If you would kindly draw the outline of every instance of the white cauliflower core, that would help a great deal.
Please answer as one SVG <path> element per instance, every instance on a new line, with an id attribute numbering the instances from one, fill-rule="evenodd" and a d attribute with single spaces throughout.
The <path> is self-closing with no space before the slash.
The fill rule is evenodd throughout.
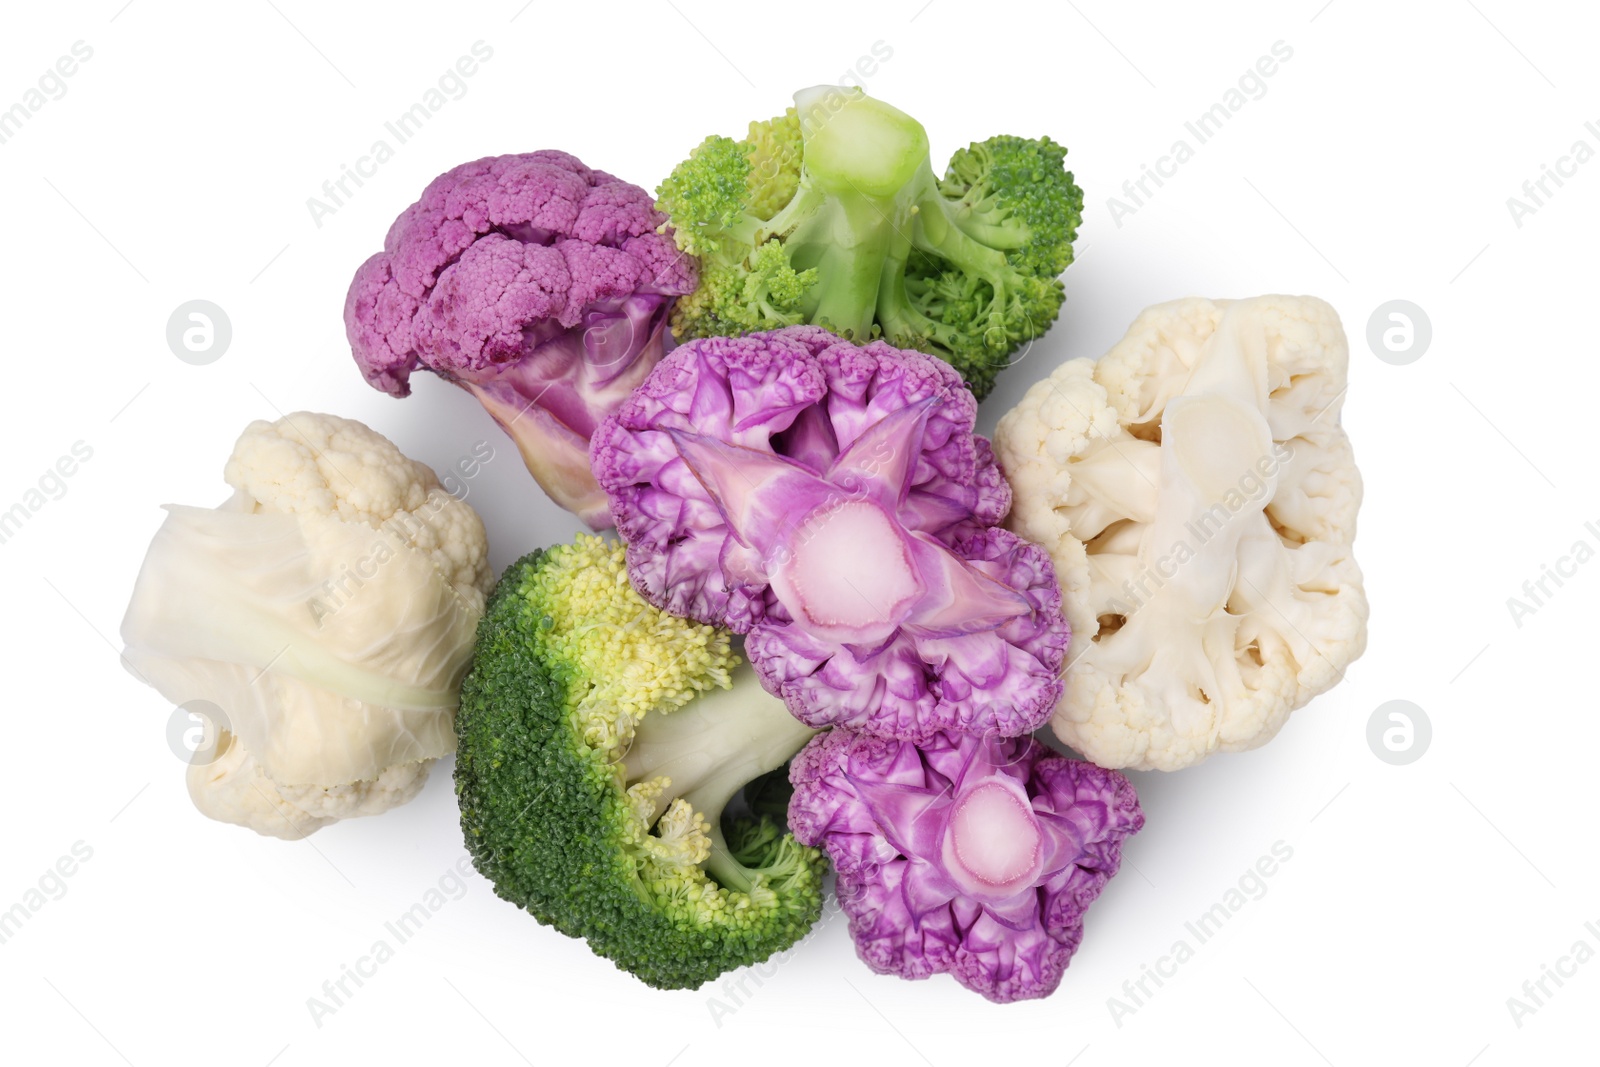
<path id="1" fill-rule="evenodd" d="M 1335 311 L 1315 298 L 1267 296 L 1241 301 L 1184 300 L 1148 308 L 1102 360 L 1073 360 L 1033 387 L 999 423 L 993 446 L 1016 494 L 1008 525 L 1053 554 L 1072 629 L 1065 692 L 1052 722 L 1059 738 L 1101 766 L 1170 770 L 1189 766 L 1215 752 L 1250 749 L 1272 738 L 1291 712 L 1333 685 L 1365 646 L 1368 607 L 1352 549 L 1362 485 L 1340 420 L 1349 348 Z"/>
<path id="2" fill-rule="evenodd" d="M 151 543 L 122 627 L 128 666 L 176 705 L 208 700 L 224 713 L 214 762 L 190 767 L 190 792 L 202 813 L 274 836 L 296 839 L 337 819 L 380 812 L 415 797 L 432 761 L 454 750 L 453 714 L 492 576 L 482 524 L 472 508 L 446 493 L 430 469 L 403 456 L 391 442 L 358 422 L 302 412 L 273 423 L 253 422 L 240 437 L 224 473 L 235 494 L 218 509 L 173 506 Z"/>

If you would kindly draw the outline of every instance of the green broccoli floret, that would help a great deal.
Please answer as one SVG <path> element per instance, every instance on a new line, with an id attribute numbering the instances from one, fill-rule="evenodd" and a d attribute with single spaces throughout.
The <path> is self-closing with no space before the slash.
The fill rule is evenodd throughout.
<path id="1" fill-rule="evenodd" d="M 806 317 L 798 309 L 799 301 L 816 276 L 816 270 L 796 272 L 779 242 L 771 239 L 738 262 L 724 262 L 717 253 L 702 254 L 699 285 L 693 293 L 679 299 L 674 307 L 672 325 L 675 337 L 680 341 L 705 336 L 719 336 L 771 330 L 803 323 Z"/>
<path id="2" fill-rule="evenodd" d="M 813 734 L 739 662 L 726 631 L 664 614 L 637 595 L 627 576 L 623 546 L 583 534 L 574 543 L 532 553 L 508 568 L 490 599 L 461 693 L 455 780 L 466 844 L 478 870 L 493 882 L 497 893 L 656 988 L 692 988 L 732 968 L 755 963 L 797 942 L 820 916 L 825 860 L 789 835 L 768 789 L 739 816 L 724 811 L 744 786 L 783 766 Z"/>
<path id="3" fill-rule="evenodd" d="M 816 280 L 816 271 L 796 271 L 778 239 L 755 243 L 755 230 L 793 199 L 800 179 L 801 136 L 794 110 L 769 122 L 752 122 L 744 143 L 718 136 L 708 137 L 657 191 L 663 202 L 673 204 L 678 248 L 701 258 L 699 288 L 676 303 L 672 319 L 673 335 L 682 342 L 696 337 L 730 335 L 776 329 L 807 321 L 799 306 L 806 291 Z"/>
<path id="4" fill-rule="evenodd" d="M 911 117 L 854 89 L 824 86 L 796 94 L 797 108 L 767 123 L 752 123 L 745 141 L 709 137 L 659 186 L 657 207 L 667 214 L 680 248 L 702 257 L 701 289 L 675 307 L 672 327 L 677 338 L 741 334 L 808 321 L 860 342 L 873 337 L 940 356 L 954 365 L 981 399 L 1017 349 L 1043 333 L 1056 318 L 1065 294 L 1058 277 L 1069 265 L 1084 198 L 1064 164 L 1066 149 L 1048 138 L 995 137 L 956 152 L 942 180 L 932 172 L 925 129 Z"/>

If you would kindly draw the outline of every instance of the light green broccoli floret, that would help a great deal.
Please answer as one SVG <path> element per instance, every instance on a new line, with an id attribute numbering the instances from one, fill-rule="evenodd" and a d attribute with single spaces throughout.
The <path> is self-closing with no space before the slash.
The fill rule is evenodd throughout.
<path id="1" fill-rule="evenodd" d="M 671 321 L 674 335 L 680 342 L 697 337 L 734 335 L 793 326 L 807 321 L 801 306 L 807 290 L 816 282 L 816 270 L 796 271 L 781 242 L 774 238 L 755 244 L 755 231 L 793 198 L 800 178 L 801 136 L 794 110 L 767 122 L 751 122 L 748 139 L 740 143 L 718 135 L 706 139 L 660 188 L 661 207 L 674 215 L 674 236 L 680 249 L 700 257 L 700 282 L 696 290 L 676 303 Z"/>
<path id="2" fill-rule="evenodd" d="M 702 257 L 702 291 L 677 303 L 672 327 L 679 338 L 736 334 L 807 322 L 860 342 L 875 337 L 940 356 L 956 367 L 981 399 L 1018 348 L 1044 332 L 1058 315 L 1064 292 L 1058 277 L 1069 264 L 1084 199 L 1064 164 L 1066 149 L 1052 140 L 999 136 L 955 152 L 942 180 L 931 170 L 926 132 L 915 119 L 854 89 L 823 86 L 796 94 L 797 107 L 766 123 L 752 123 L 745 141 L 708 137 L 658 189 L 658 202 L 681 248 Z"/>

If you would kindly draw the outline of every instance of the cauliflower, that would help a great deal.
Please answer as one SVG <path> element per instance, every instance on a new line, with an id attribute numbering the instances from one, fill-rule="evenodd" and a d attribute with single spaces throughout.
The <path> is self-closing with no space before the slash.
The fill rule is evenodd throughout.
<path id="1" fill-rule="evenodd" d="M 214 761 L 190 767 L 190 792 L 203 814 L 274 836 L 297 838 L 340 818 L 377 813 L 406 802 L 420 790 L 432 761 L 453 751 L 456 695 L 492 581 L 483 526 L 473 509 L 445 492 L 432 471 L 359 422 L 303 413 L 245 428 L 224 471 L 235 495 L 215 510 L 172 505 L 147 554 L 122 625 L 127 666 L 176 705 L 206 700 L 222 712 Z"/>
<path id="2" fill-rule="evenodd" d="M 1145 823 L 1134 788 L 1122 774 L 1055 754 L 1034 738 L 939 734 L 919 745 L 836 728 L 813 739 L 791 764 L 790 826 L 799 842 L 824 847 L 837 871 L 836 894 L 860 956 L 872 970 L 916 980 L 947 972 L 963 985 L 1000 1004 L 1054 993 L 1082 938 L 1085 911 L 1120 868 L 1123 843 Z"/>
<path id="3" fill-rule="evenodd" d="M 840 725 L 913 741 L 941 730 L 1008 736 L 1031 732 L 1048 718 L 1061 692 L 1059 673 L 1068 637 L 1057 581 L 1046 552 L 996 525 L 1010 498 L 987 441 L 972 432 L 977 403 L 952 367 L 934 357 L 876 341 L 859 347 L 817 327 L 799 326 L 740 338 L 696 338 L 673 351 L 594 435 L 591 453 L 596 480 L 607 489 L 635 588 L 656 607 L 746 635 L 745 651 L 768 692 L 783 697 L 794 715 L 816 729 Z"/>
<path id="4" fill-rule="evenodd" d="M 1215 752 L 1250 749 L 1271 739 L 1292 711 L 1332 686 L 1365 648 L 1368 607 L 1352 547 L 1362 486 L 1339 414 L 1346 387 L 1347 343 L 1334 309 L 1310 297 L 1266 296 L 1242 301 L 1181 300 L 1147 309 L 1106 357 L 1070 361 L 1034 387 L 1000 421 L 993 445 L 1016 495 L 1008 526 L 1050 551 L 1061 583 L 1072 633 L 1064 694 L 1052 721 L 1059 738 L 1102 766 L 1173 770 L 1196 763 Z"/>
<path id="5" fill-rule="evenodd" d="M 370 385 L 399 398 L 409 394 L 411 373 L 424 368 L 470 392 L 515 441 L 530 472 L 552 499 L 598 529 L 609 525 L 606 496 L 596 485 L 587 461 L 590 434 L 652 369 L 666 350 L 666 325 L 674 300 L 696 289 L 696 260 L 678 251 L 648 193 L 557 150 L 479 159 L 444 172 L 395 220 L 380 251 L 358 268 L 346 298 L 345 321 L 353 356 Z"/>
<path id="6" fill-rule="evenodd" d="M 410 801 L 421 791 L 433 761 L 429 759 L 386 766 L 374 780 L 353 782 L 335 786 L 289 785 L 272 780 L 232 733 L 220 729 L 212 760 L 191 762 L 187 772 L 187 787 L 196 808 L 209 818 L 246 827 L 267 836 L 296 840 L 343 818 L 379 814 Z"/>

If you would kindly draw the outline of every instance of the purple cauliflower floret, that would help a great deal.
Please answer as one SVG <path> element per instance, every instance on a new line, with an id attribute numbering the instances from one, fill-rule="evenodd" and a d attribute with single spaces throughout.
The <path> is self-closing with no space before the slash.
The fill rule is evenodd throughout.
<path id="1" fill-rule="evenodd" d="M 876 972 L 917 979 L 948 972 L 961 984 L 996 1002 L 1042 997 L 1054 992 L 1083 935 L 1083 913 L 1119 868 L 1123 841 L 1142 827 L 1144 819 L 1133 787 L 1120 773 L 1056 755 L 1033 739 L 940 734 L 921 744 L 837 729 L 814 739 L 791 764 L 790 828 L 802 843 L 825 848 L 838 873 L 836 892 L 860 956 Z"/>
<path id="2" fill-rule="evenodd" d="M 763 684 L 811 727 L 845 726 L 915 740 L 945 729 L 1006 735 L 1027 733 L 1046 719 L 1057 700 L 1068 631 L 1052 566 L 1046 552 L 996 527 L 1011 502 L 986 441 L 972 433 L 977 404 L 957 373 L 937 358 L 875 342 L 859 348 L 816 327 L 795 327 L 766 334 L 695 340 L 672 352 L 592 438 L 591 462 L 628 549 L 629 573 L 642 596 L 666 611 L 747 634 L 746 651 Z"/>
<path id="3" fill-rule="evenodd" d="M 354 358 L 370 385 L 397 397 L 409 395 L 411 372 L 424 368 L 470 391 L 515 441 L 531 473 L 553 499 L 598 529 L 610 524 L 607 502 L 587 466 L 589 439 L 601 419 L 612 412 L 662 357 L 672 302 L 696 287 L 696 261 L 679 253 L 648 193 L 556 150 L 486 158 L 456 167 L 435 179 L 390 228 L 382 251 L 358 267 L 345 301 L 345 323 Z"/>

